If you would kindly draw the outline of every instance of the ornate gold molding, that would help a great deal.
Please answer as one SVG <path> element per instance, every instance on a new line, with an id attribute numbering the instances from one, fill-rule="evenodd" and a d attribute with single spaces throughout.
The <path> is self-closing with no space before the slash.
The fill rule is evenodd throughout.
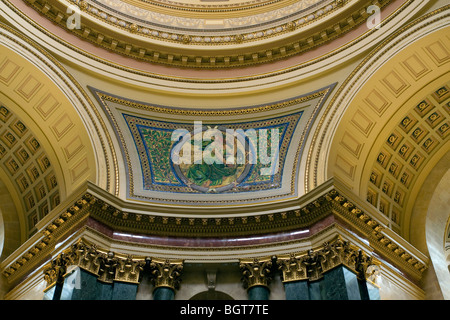
<path id="1" fill-rule="evenodd" d="M 322 19 L 325 14 L 324 9 L 318 10 L 319 14 L 311 20 L 310 16 L 293 21 L 284 22 L 279 26 L 267 30 L 222 36 L 197 36 L 188 34 L 152 31 L 133 22 L 126 22 L 121 19 L 115 18 L 113 24 L 108 17 L 103 23 L 112 24 L 116 28 L 117 32 L 101 27 L 95 22 L 84 18 L 80 29 L 73 29 L 69 31 L 81 38 L 111 51 L 136 59 L 158 64 L 180 67 L 201 68 L 212 69 L 248 66 L 271 62 L 304 53 L 343 35 L 365 22 L 368 16 L 367 9 L 373 2 L 369 1 L 358 5 L 353 12 L 348 13 L 331 27 L 322 27 L 316 30 L 298 34 L 292 32 L 299 30 L 313 21 Z M 43 15 L 66 30 L 67 8 L 60 3 L 46 0 L 27 0 L 28 4 Z M 75 1 L 85 13 L 98 19 L 102 20 L 102 11 L 83 1 Z M 256 45 L 258 40 L 276 40 L 276 35 L 287 35 L 281 44 L 266 44 Z M 139 34 L 142 39 L 131 42 L 129 36 L 124 36 L 122 31 L 126 31 L 133 35 Z M 327 10 L 327 14 L 343 6 L 346 1 L 336 1 L 332 10 Z M 392 0 L 381 0 L 376 3 L 382 8 L 389 4 Z M 201 50 L 197 51 L 195 47 L 197 43 L 200 48 L 209 48 L 207 56 Z M 157 40 L 167 44 L 160 48 L 153 40 Z M 145 37 L 152 43 L 150 50 L 146 42 Z M 239 45 L 255 43 L 248 48 Z M 180 50 L 185 44 L 191 47 Z M 218 49 L 218 45 L 224 47 L 225 51 Z M 235 45 L 230 48 L 229 44 Z"/>
<path id="2" fill-rule="evenodd" d="M 128 232 L 132 234 L 171 237 L 181 237 L 201 239 L 221 238 L 279 233 L 299 230 L 312 225 L 329 216 L 334 216 L 350 229 L 366 239 L 377 254 L 403 270 L 415 280 L 420 280 L 428 265 L 401 239 L 394 239 L 391 232 L 367 210 L 356 204 L 331 184 L 328 188 L 306 201 L 294 201 L 300 208 L 293 210 L 284 210 L 277 206 L 271 213 L 233 217 L 191 217 L 187 214 L 180 216 L 151 215 L 140 213 L 138 207 L 127 210 L 125 204 L 114 205 L 105 200 L 91 194 L 101 194 L 101 190 L 95 188 L 79 193 L 72 205 L 68 205 L 44 225 L 36 235 L 32 246 L 16 257 L 8 261 L 2 272 L 9 282 L 19 279 L 35 267 L 54 251 L 55 244 L 80 228 L 91 218 L 118 232 Z M 100 257 L 93 247 L 85 248 L 81 245 L 77 258 L 77 265 L 100 276 L 101 259 L 114 258 L 105 256 L 106 252 Z M 133 265 L 126 270 L 136 273 L 139 267 Z M 286 206 L 295 205 L 287 201 Z M 112 260 L 102 260 L 112 264 Z M 128 259 L 125 255 L 119 259 Z M 132 281 L 136 281 L 136 277 L 132 277 Z M 107 270 L 106 264 L 102 270 Z M 144 258 L 131 260 L 144 260 Z"/>
<path id="3" fill-rule="evenodd" d="M 50 262 L 44 269 L 44 279 L 47 283 L 48 286 L 55 283 L 62 284 L 64 281 L 64 276 L 67 271 L 67 267 L 71 266 L 71 258 L 64 253 L 61 253 L 58 257 Z"/>

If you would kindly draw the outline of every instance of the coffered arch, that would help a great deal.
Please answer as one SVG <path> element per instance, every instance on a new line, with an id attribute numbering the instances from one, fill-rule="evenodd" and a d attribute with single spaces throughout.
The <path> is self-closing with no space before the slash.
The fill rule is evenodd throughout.
<path id="1" fill-rule="evenodd" d="M 25 239 L 34 232 L 34 225 L 85 181 L 101 182 L 97 168 L 104 167 L 106 172 L 107 165 L 101 164 L 105 156 L 97 156 L 102 148 L 101 139 L 95 131 L 95 125 L 88 118 L 87 103 L 75 84 L 52 58 L 41 51 L 38 46 L 22 36 L 18 35 L 6 26 L 2 26 L 0 34 L 0 78 L 1 124 L 2 180 L 8 180 L 7 187 L 12 197 L 17 199 L 16 210 L 20 214 L 21 232 L 25 234 Z"/>
<path id="2" fill-rule="evenodd" d="M 444 12 L 435 11 L 402 29 L 382 44 L 370 54 L 339 89 L 330 106 L 331 111 L 321 120 L 329 126 L 324 126 L 310 153 L 311 163 L 315 164 L 308 174 L 308 188 L 312 188 L 333 175 L 338 178 L 363 199 L 367 199 L 382 212 L 386 206 L 383 201 L 390 206 L 385 215 L 395 221 L 393 229 L 408 238 L 409 216 L 417 191 L 428 172 L 422 172 L 424 162 L 428 161 L 426 169 L 431 168 L 449 147 L 448 132 L 443 125 L 448 124 L 448 98 L 447 91 L 449 83 L 448 64 L 450 60 L 450 38 L 444 35 L 449 33 L 449 20 Z M 381 164 L 379 175 L 384 179 L 373 183 L 370 179 L 374 167 L 378 166 L 377 160 L 390 136 L 409 112 L 415 112 L 416 125 L 423 124 L 423 132 L 429 134 L 426 138 L 436 139 L 436 148 L 429 152 L 421 145 L 410 146 L 410 151 L 403 161 L 401 174 L 414 171 L 415 180 L 403 191 L 404 208 L 397 208 L 393 215 L 395 201 L 385 200 L 389 193 L 391 199 L 396 199 L 396 193 L 394 189 L 384 191 L 385 182 L 389 180 L 399 190 L 403 190 L 390 180 L 397 178 L 388 171 L 395 157 L 388 157 Z M 422 102 L 429 99 L 433 101 L 428 109 L 422 115 L 412 110 Z M 413 156 L 411 149 L 422 159 L 420 169 L 412 167 L 410 162 Z M 434 125 L 428 118 L 436 111 L 440 118 Z M 391 153 L 385 155 L 398 155 L 398 149 L 392 149 Z M 322 161 L 327 164 L 322 168 L 318 165 Z M 405 131 L 408 138 L 413 131 Z M 330 119 L 332 113 L 336 118 Z M 423 178 L 418 176 L 423 173 Z"/>

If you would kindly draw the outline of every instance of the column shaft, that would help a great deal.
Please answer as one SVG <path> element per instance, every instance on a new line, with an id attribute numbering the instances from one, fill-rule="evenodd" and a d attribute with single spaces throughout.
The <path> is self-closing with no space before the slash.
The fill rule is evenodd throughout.
<path id="1" fill-rule="evenodd" d="M 269 300 L 270 292 L 269 288 L 265 286 L 254 286 L 250 288 L 247 290 L 249 300 Z"/>
<path id="2" fill-rule="evenodd" d="M 308 282 L 307 280 L 303 280 L 301 281 L 293 281 L 284 283 L 284 287 L 286 296 L 286 300 L 310 300 L 309 292 L 308 287 Z"/>
<path id="3" fill-rule="evenodd" d="M 173 289 L 172 288 L 164 287 L 158 287 L 154 290 L 153 295 L 153 299 L 156 300 L 173 300 L 175 295 L 175 293 Z"/>

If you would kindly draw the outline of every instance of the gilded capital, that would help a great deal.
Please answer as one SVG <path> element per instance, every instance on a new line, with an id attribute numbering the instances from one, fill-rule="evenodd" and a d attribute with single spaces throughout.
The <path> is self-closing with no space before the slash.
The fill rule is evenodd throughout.
<path id="1" fill-rule="evenodd" d="M 180 286 L 182 272 L 183 270 L 183 260 L 161 260 L 153 259 L 149 262 L 149 266 L 152 277 L 151 280 L 155 288 L 162 287 L 168 287 L 174 290 L 178 290 Z"/>
<path id="2" fill-rule="evenodd" d="M 114 256 L 116 255 L 112 252 L 107 252 L 109 253 L 103 253 L 99 254 L 98 259 L 99 263 L 98 280 L 107 283 L 112 283 L 114 280 L 116 272 L 116 268 L 119 263 L 119 259 Z"/>
<path id="3" fill-rule="evenodd" d="M 279 269 L 282 271 L 284 282 L 304 280 L 308 279 L 307 269 L 305 264 L 302 263 L 301 257 L 292 253 L 284 259 L 279 259 Z"/>
<path id="4" fill-rule="evenodd" d="M 254 286 L 268 286 L 273 278 L 273 274 L 274 270 L 277 266 L 276 257 L 269 257 L 261 259 L 256 258 L 250 261 L 242 260 L 240 262 L 240 268 L 242 275 L 242 281 L 245 289 L 248 289 Z"/>
<path id="5" fill-rule="evenodd" d="M 56 259 L 51 261 L 44 270 L 44 277 L 48 287 L 54 283 L 62 284 L 64 281 L 64 275 L 66 274 L 68 265 L 71 265 L 71 260 L 69 256 L 62 252 Z"/>
<path id="6" fill-rule="evenodd" d="M 44 276 L 49 286 L 58 280 L 62 282 L 68 266 L 77 266 L 97 276 L 99 281 L 106 283 L 111 283 L 118 281 L 132 283 L 140 283 L 142 272 L 146 263 L 145 258 L 134 258 L 130 255 L 123 255 L 117 254 L 111 251 L 99 250 L 95 244 L 89 244 L 81 239 L 62 253 L 44 269 Z"/>
<path id="7" fill-rule="evenodd" d="M 118 260 L 118 264 L 116 267 L 114 280 L 117 281 L 132 283 L 140 283 L 140 275 L 141 275 L 145 265 L 145 260 L 134 260 L 131 255 L 127 255 L 126 259 L 122 259 Z"/>
<path id="8" fill-rule="evenodd" d="M 72 257 L 73 264 L 83 269 L 96 275 L 99 275 L 100 263 L 99 259 L 100 253 L 97 248 L 96 244 L 90 245 L 87 244 L 82 241 L 80 241 L 71 246 L 70 253 Z"/>

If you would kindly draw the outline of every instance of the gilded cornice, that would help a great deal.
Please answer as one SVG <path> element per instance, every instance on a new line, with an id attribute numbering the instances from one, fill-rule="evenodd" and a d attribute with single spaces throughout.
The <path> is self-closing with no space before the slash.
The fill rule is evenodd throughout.
<path id="1" fill-rule="evenodd" d="M 334 215 L 342 220 L 353 230 L 369 241 L 370 245 L 378 255 L 385 258 L 402 269 L 418 281 L 427 267 L 426 262 L 415 254 L 413 248 L 404 241 L 395 237 L 390 230 L 371 213 L 363 207 L 356 204 L 336 187 L 328 188 L 305 203 L 301 201 L 297 202 L 299 207 L 293 210 L 285 210 L 279 209 L 270 213 L 256 215 L 238 216 L 223 218 L 209 216 L 201 217 L 152 215 L 147 214 L 149 208 L 138 210 L 135 206 L 131 213 L 125 209 L 126 205 L 119 206 L 110 204 L 106 199 L 93 195 L 101 190 L 90 187 L 91 191 L 80 192 L 76 200 L 61 207 L 58 215 L 52 215 L 53 218 L 40 228 L 39 233 L 32 239 L 27 250 L 7 263 L 2 270 L 3 275 L 12 281 L 21 277 L 42 260 L 53 252 L 55 245 L 75 231 L 79 229 L 89 217 L 101 222 L 115 231 L 141 235 L 145 234 L 158 235 L 165 237 L 182 237 L 204 238 L 206 242 L 210 238 L 236 237 L 243 234 L 247 236 L 266 234 L 291 230 L 299 230 L 303 227 L 311 225 L 329 215 Z M 87 266 L 86 269 L 94 268 L 97 273 L 96 266 Z M 239 210 L 235 209 L 235 213 L 239 215 Z"/>
<path id="2" fill-rule="evenodd" d="M 81 19 L 81 28 L 68 30 L 66 24 L 68 16 L 66 7 L 61 2 L 42 0 L 27 0 L 27 3 L 50 20 L 80 37 L 96 45 L 123 55 L 148 62 L 172 66 L 211 69 L 249 66 L 272 62 L 306 52 L 343 35 L 365 22 L 368 17 L 367 8 L 372 2 L 353 4 L 347 10 L 344 1 L 338 1 L 304 17 L 290 21 L 284 21 L 279 25 L 267 29 L 223 35 L 223 30 L 216 35 L 201 35 L 178 30 L 173 31 L 152 30 L 132 21 L 128 22 L 121 18 L 111 18 L 104 12 L 85 1 L 73 0 L 90 19 Z M 345 8 L 339 20 L 334 19 L 332 25 L 326 25 L 327 21 L 325 16 L 337 10 L 342 10 L 341 5 Z M 382 8 L 389 4 L 390 0 L 376 2 Z M 105 20 L 100 25 L 97 21 Z"/>

